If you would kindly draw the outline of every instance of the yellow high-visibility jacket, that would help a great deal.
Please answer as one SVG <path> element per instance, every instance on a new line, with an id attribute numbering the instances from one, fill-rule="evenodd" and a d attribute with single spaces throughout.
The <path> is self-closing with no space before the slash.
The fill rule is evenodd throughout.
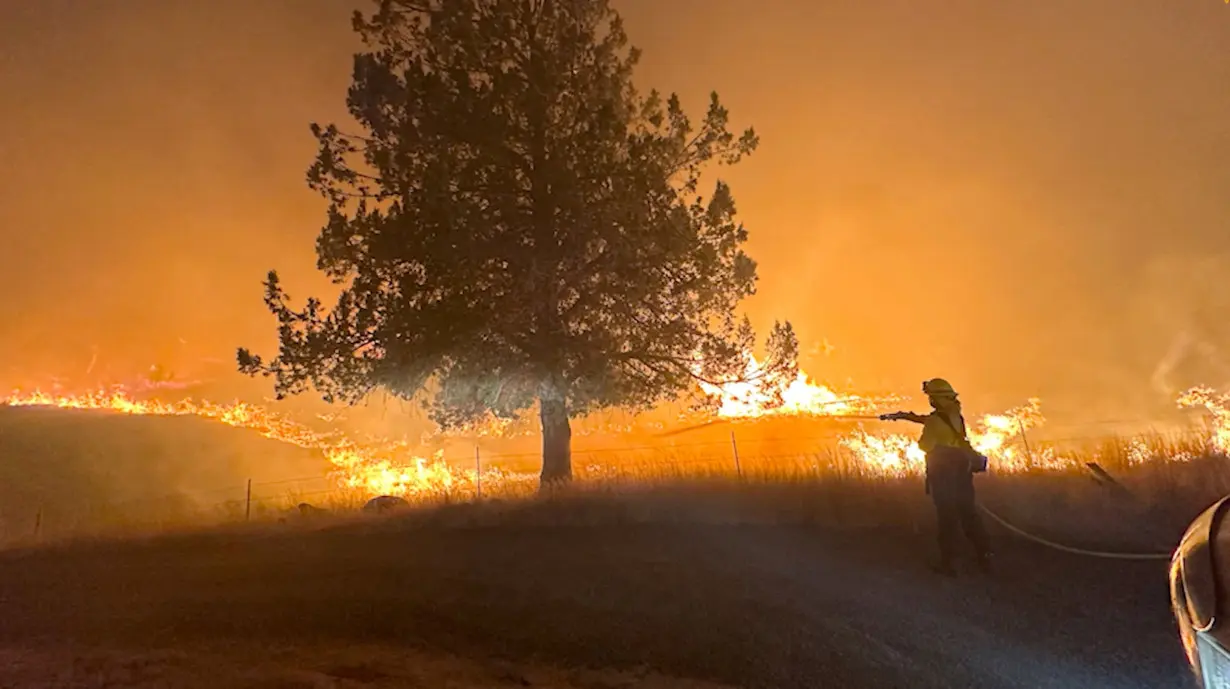
<path id="1" fill-rule="evenodd" d="M 941 411 L 933 411 L 924 421 L 922 433 L 918 441 L 918 446 L 924 453 L 929 454 L 936 446 L 964 447 L 963 436 L 957 433 L 966 431 L 963 419 L 958 412 L 949 417 L 953 428 L 940 416 Z"/>
<path id="2" fill-rule="evenodd" d="M 950 417 L 951 425 L 941 416 L 944 412 L 936 410 L 926 417 L 923 426 L 923 430 L 918 442 L 919 448 L 927 455 L 925 485 L 926 493 L 931 494 L 933 463 L 933 451 L 938 447 L 966 447 L 966 441 L 964 435 L 966 431 L 963 418 L 958 409 L 952 412 Z"/>

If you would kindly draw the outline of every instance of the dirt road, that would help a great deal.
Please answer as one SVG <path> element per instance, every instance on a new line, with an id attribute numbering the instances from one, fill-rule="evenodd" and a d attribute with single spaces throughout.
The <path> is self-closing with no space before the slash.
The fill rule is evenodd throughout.
<path id="1" fill-rule="evenodd" d="M 567 667 L 639 668 L 744 687 L 1128 688 L 1189 687 L 1167 607 L 1165 564 L 1089 560 L 1003 540 L 995 578 L 936 578 L 921 565 L 929 545 L 925 536 L 873 531 L 834 533 L 805 528 L 695 525 L 423 529 L 202 536 L 135 545 L 104 545 L 0 556 L 0 645 L 8 649 L 71 649 L 298 648 L 393 647 Z M 384 686 L 376 679 L 346 686 Z"/>

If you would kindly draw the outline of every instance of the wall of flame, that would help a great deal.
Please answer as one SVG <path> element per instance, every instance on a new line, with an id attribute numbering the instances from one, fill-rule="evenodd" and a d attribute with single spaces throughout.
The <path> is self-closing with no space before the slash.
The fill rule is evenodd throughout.
<path id="1" fill-rule="evenodd" d="M 434 495 L 463 484 L 472 485 L 484 480 L 490 487 L 503 481 L 524 481 L 527 477 L 499 465 L 462 467 L 446 461 L 442 447 L 449 434 L 416 440 L 356 437 L 335 428 L 322 430 L 258 405 L 242 402 L 226 404 L 188 399 L 164 401 L 119 386 L 107 390 L 77 393 L 15 392 L 1 401 L 9 406 L 37 406 L 100 411 L 133 415 L 196 416 L 254 432 L 271 439 L 322 452 L 334 468 L 328 477 L 340 488 L 355 489 L 371 495 Z M 726 386 L 704 385 L 702 391 L 716 398 L 715 411 L 708 421 L 749 423 L 788 417 L 805 421 L 860 416 L 881 408 L 890 400 L 843 394 L 817 383 L 800 371 L 794 380 L 773 382 L 750 376 L 754 382 Z M 977 449 L 992 458 L 997 472 L 1060 468 L 1072 462 L 1052 448 L 1029 448 L 1025 433 L 1045 424 L 1040 400 L 1034 399 L 1024 405 L 970 421 L 970 439 Z M 836 447 L 865 469 L 889 475 L 918 473 L 925 460 L 914 436 L 888 432 L 859 423 L 834 437 Z M 1230 396 L 1207 388 L 1195 388 L 1178 397 L 1179 407 L 1204 409 L 1211 416 L 1210 449 L 1230 453 Z M 475 443 L 481 438 L 509 439 L 533 435 L 532 424 L 495 422 L 463 433 Z M 629 439 L 640 429 L 636 419 L 607 417 L 583 427 L 582 435 L 594 434 Z M 662 421 L 648 422 L 654 432 L 663 429 Z M 1147 454 L 1143 447 L 1137 450 L 1142 462 Z M 695 417 L 678 423 L 696 423 Z M 532 451 L 524 455 L 532 462 Z"/>

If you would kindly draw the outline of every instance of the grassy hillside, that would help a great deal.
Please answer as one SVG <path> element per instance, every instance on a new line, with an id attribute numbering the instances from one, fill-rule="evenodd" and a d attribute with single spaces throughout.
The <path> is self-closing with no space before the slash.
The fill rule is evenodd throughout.
<path id="1" fill-rule="evenodd" d="M 0 407 L 0 537 L 10 539 L 33 533 L 38 521 L 44 536 L 67 531 L 89 531 L 91 527 L 120 522 L 169 521 L 220 508 L 221 503 L 244 498 L 246 480 L 268 481 L 282 478 L 324 474 L 329 464 L 318 453 L 266 439 L 252 432 L 193 417 L 144 417 L 102 412 L 52 409 Z"/>

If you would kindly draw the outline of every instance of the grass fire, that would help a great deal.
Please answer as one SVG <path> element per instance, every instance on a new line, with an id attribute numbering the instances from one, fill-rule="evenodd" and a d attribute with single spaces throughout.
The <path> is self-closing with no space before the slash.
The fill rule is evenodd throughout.
<path id="1" fill-rule="evenodd" d="M 653 416 L 614 426 L 599 419 L 580 427 L 580 435 L 590 441 L 579 448 L 584 456 L 587 444 L 627 448 L 628 454 L 659 453 L 662 458 L 645 462 L 604 459 L 613 452 L 595 452 L 600 458 L 580 468 L 580 479 L 621 475 L 633 480 L 642 472 L 679 476 L 736 473 L 738 466 L 728 461 L 731 449 L 712 442 L 680 442 L 677 437 L 693 429 L 704 430 L 716 422 L 726 422 L 722 429 L 738 428 L 761 445 L 774 420 L 787 420 L 790 437 L 772 438 L 776 455 L 767 459 L 749 455 L 750 471 L 771 473 L 808 466 L 819 472 L 853 468 L 869 476 L 919 475 L 925 459 L 912 436 L 867 429 L 875 411 L 894 401 L 833 392 L 801 372 L 785 386 L 785 394 L 765 389 L 779 383 L 757 377 L 727 385 L 703 384 L 702 393 L 712 396 L 713 416 L 684 411 L 669 426 Z M 250 431 L 276 441 L 320 452 L 329 461 L 329 470 L 314 478 L 329 478 L 341 494 L 392 495 L 435 501 L 449 495 L 471 495 L 484 481 L 491 495 L 507 490 L 520 495 L 534 475 L 525 472 L 526 454 L 499 450 L 500 438 L 516 439 L 531 434 L 532 430 L 495 420 L 450 434 L 442 431 L 419 439 L 353 438 L 339 428 L 318 429 L 258 405 L 242 402 L 223 404 L 202 400 L 141 398 L 116 385 L 108 390 L 79 393 L 15 392 L 0 402 L 11 407 L 47 407 L 146 416 L 194 416 Z M 1100 457 L 1086 448 L 1038 442 L 1031 447 L 1026 433 L 1046 423 L 1037 399 L 999 414 L 986 414 L 972 423 L 969 437 L 974 447 L 991 458 L 996 473 L 1076 469 Z M 1200 426 L 1177 426 L 1137 437 L 1088 437 L 1080 440 L 1119 440 L 1134 448 L 1128 464 L 1186 460 L 1205 453 L 1226 453 L 1230 429 L 1225 397 L 1208 388 L 1193 388 L 1177 398 L 1177 406 L 1208 411 Z M 447 435 L 484 439 L 492 463 L 485 469 L 473 466 L 474 457 L 447 457 L 434 447 Z M 1187 449 L 1176 452 L 1150 452 L 1147 448 L 1163 439 Z M 690 454 L 686 460 L 675 460 L 681 451 Z M 671 442 L 653 439 L 675 435 Z"/>
<path id="2" fill-rule="evenodd" d="M 1209 681 L 1230 658 L 1230 633 L 1218 628 L 1222 498 L 1230 493 L 1230 292 L 1225 200 L 1230 12 L 1216 0 L 1123 7 L 1083 0 L 1042 11 L 1033 3 L 698 2 L 643 0 L 131 0 L 121 3 L 0 2 L 1 227 L 0 471 L 0 687 L 636 687 L 642 689 L 1157 687 Z"/>

